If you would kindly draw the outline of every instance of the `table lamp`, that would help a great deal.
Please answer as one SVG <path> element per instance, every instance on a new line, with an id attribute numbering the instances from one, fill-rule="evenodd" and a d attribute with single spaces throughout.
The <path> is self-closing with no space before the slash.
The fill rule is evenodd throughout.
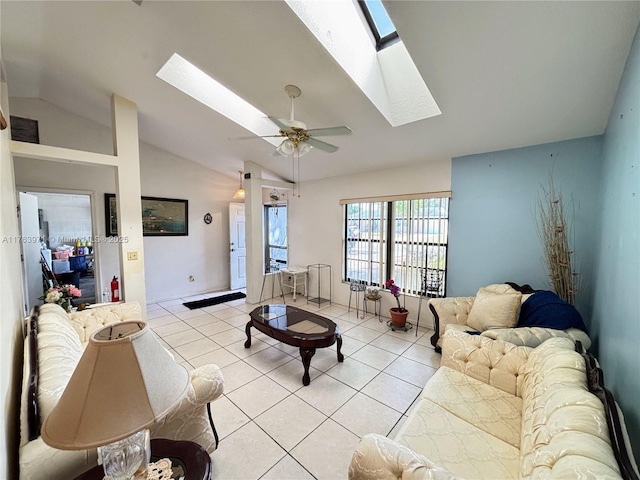
<path id="1" fill-rule="evenodd" d="M 172 356 L 161 344 L 145 322 L 139 321 L 128 321 L 114 324 L 96 331 L 90 338 L 87 346 L 58 403 L 44 422 L 41 432 L 43 440 L 52 447 L 64 450 L 83 450 L 97 447 L 106 475 L 112 480 L 129 479 L 137 472 L 145 469 L 149 459 L 149 436 L 147 428 L 170 411 L 183 397 L 189 383 L 189 374 L 185 368 L 177 364 Z"/>

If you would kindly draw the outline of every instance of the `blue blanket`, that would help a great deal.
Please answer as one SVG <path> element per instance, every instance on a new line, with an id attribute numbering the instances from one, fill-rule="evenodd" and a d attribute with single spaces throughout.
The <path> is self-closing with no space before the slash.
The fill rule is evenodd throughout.
<path id="1" fill-rule="evenodd" d="M 587 329 L 579 312 L 570 304 L 559 298 L 554 292 L 548 291 L 540 291 L 533 294 L 522 304 L 517 327 L 543 327 L 562 330 L 573 327 L 581 330 L 587 333 Z"/>

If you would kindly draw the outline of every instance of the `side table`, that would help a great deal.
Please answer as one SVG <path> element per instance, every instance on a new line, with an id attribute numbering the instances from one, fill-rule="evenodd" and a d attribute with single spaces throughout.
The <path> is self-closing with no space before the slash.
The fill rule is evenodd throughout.
<path id="1" fill-rule="evenodd" d="M 174 478 L 184 478 L 184 480 L 211 480 L 212 471 L 211 458 L 207 451 L 197 443 L 189 441 L 181 441 L 165 439 L 151 439 L 151 461 L 154 462 L 160 459 L 167 458 L 171 460 L 174 473 Z M 102 465 L 97 465 L 78 477 L 74 480 L 102 480 L 104 477 L 104 470 Z"/>
<path id="2" fill-rule="evenodd" d="M 299 283 L 301 280 L 304 288 L 304 296 L 307 296 L 308 275 L 307 270 L 301 267 L 287 267 L 279 270 L 281 277 L 280 281 L 281 287 L 288 287 L 292 289 L 292 293 L 293 301 L 295 302 Z M 283 303 L 284 301 L 284 295 L 283 297 Z M 290 283 L 286 282 L 290 281 Z"/>
<path id="3" fill-rule="evenodd" d="M 307 298 L 307 303 L 316 303 L 319 307 L 322 303 L 327 302 L 331 305 L 332 301 L 331 297 L 332 285 L 332 280 L 331 265 L 327 264 L 311 264 L 307 266 L 307 270 L 309 273 L 309 280 L 310 282 L 312 277 L 310 272 L 315 269 L 316 273 L 315 277 L 317 284 L 317 296 L 314 298 L 309 298 L 310 294 Z M 326 298 L 321 295 L 323 290 L 321 287 L 321 282 L 323 271 L 326 271 L 328 274 L 328 281 L 329 285 L 328 294 Z"/>

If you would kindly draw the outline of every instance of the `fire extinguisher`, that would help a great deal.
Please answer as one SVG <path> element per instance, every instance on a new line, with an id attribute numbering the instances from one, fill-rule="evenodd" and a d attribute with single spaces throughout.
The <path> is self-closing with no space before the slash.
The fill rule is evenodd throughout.
<path id="1" fill-rule="evenodd" d="M 112 302 L 116 302 L 120 301 L 119 294 L 119 284 L 118 279 L 115 275 L 112 280 L 110 285 L 111 287 L 111 300 Z"/>

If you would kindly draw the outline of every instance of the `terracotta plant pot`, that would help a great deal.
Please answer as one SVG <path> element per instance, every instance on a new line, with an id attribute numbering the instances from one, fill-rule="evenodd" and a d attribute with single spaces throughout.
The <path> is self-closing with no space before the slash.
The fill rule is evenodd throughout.
<path id="1" fill-rule="evenodd" d="M 406 321 L 409 311 L 405 309 L 400 309 L 396 307 L 390 309 L 390 315 L 392 323 L 396 328 L 405 328 Z"/>

